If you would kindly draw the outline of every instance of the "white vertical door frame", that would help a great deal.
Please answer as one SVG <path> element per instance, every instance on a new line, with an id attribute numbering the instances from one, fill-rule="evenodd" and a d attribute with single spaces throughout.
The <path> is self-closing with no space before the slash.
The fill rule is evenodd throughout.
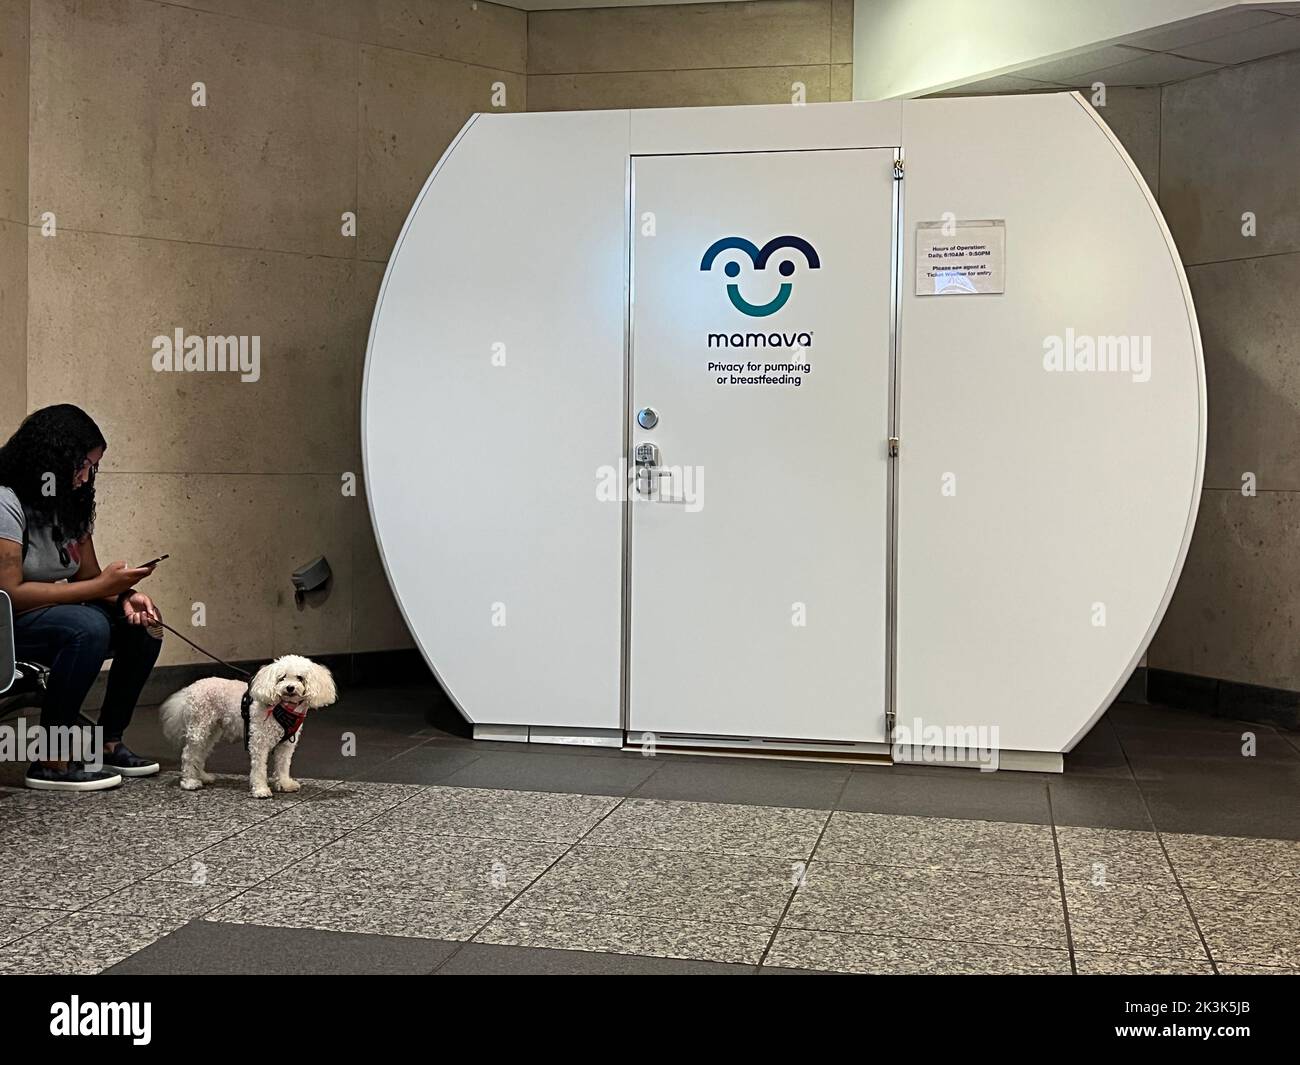
<path id="1" fill-rule="evenodd" d="M 903 260 L 904 154 L 901 145 L 894 148 L 894 179 L 892 185 L 891 291 L 890 312 L 890 391 L 888 429 L 890 441 L 887 475 L 886 590 L 886 724 L 885 735 L 893 759 L 896 718 L 898 556 L 897 548 L 899 460 L 893 441 L 899 441 L 899 413 L 901 389 L 901 343 Z"/>
<path id="2" fill-rule="evenodd" d="M 883 704 L 878 708 L 884 719 L 884 743 L 892 745 L 895 718 L 897 549 L 897 460 L 891 453 L 891 441 L 898 436 L 899 376 L 903 251 L 902 213 L 903 207 L 902 170 L 903 150 L 900 144 L 871 146 L 853 145 L 838 149 L 824 147 L 728 149 L 699 152 L 630 152 L 625 177 L 625 261 L 624 398 L 623 459 L 631 476 L 632 424 L 635 414 L 633 347 L 635 296 L 636 181 L 634 164 L 637 158 L 661 156 L 717 155 L 722 156 L 843 150 L 892 151 L 894 171 L 890 194 L 890 281 L 887 368 L 887 413 L 884 440 L 863 437 L 865 455 L 877 446 L 886 450 L 884 613 L 883 666 Z M 633 496 L 630 490 L 623 504 L 623 540 L 621 586 L 620 722 L 631 743 L 637 740 L 630 732 L 631 692 L 632 559 L 634 527 L 632 514 Z M 876 194 L 874 190 L 862 190 L 865 197 Z"/>

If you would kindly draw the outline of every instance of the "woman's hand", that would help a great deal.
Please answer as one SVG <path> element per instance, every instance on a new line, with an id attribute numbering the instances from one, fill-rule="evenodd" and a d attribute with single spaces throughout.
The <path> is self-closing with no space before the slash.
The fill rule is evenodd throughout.
<path id="1" fill-rule="evenodd" d="M 134 592 L 121 600 L 125 618 L 130 624 L 145 625 L 155 624 L 161 620 L 160 613 L 150 597 L 141 592 Z"/>
<path id="2" fill-rule="evenodd" d="M 153 567 L 128 567 L 124 561 L 116 561 L 108 565 L 96 576 L 89 579 L 96 584 L 97 597 L 108 598 L 115 597 L 130 589 L 141 580 L 153 573 Z"/>

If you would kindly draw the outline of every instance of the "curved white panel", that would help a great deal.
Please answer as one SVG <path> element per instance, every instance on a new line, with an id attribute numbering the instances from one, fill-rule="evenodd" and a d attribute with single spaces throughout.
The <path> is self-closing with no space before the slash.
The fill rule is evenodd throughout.
<path id="1" fill-rule="evenodd" d="M 1131 161 L 1077 94 L 909 102 L 903 105 L 906 160 L 901 372 L 897 617 L 897 712 L 900 723 L 999 726 L 1003 746 L 1028 750 L 1067 751 L 1111 701 L 1146 647 L 1171 595 L 1195 518 L 1203 467 L 1205 404 L 1199 337 L 1184 275 L 1160 215 Z M 917 222 L 942 219 L 947 211 L 959 218 L 1006 219 L 1006 295 L 916 296 L 912 286 Z M 1150 380 L 1114 372 L 1049 372 L 1044 369 L 1045 340 L 1069 335 L 1150 337 Z M 945 473 L 955 476 L 956 495 L 942 494 Z"/>
<path id="2" fill-rule="evenodd" d="M 478 722 L 616 727 L 619 720 L 620 511 L 597 497 L 597 470 L 621 457 L 626 246 L 624 232 L 628 121 L 626 112 L 481 116 L 470 122 L 431 176 L 406 223 L 386 274 L 372 326 L 363 400 L 363 438 L 368 497 L 383 560 L 403 614 L 427 660 L 467 718 Z"/>

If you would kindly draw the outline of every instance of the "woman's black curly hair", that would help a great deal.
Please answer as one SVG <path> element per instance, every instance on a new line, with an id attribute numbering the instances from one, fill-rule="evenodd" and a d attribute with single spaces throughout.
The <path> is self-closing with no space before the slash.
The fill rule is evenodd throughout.
<path id="1" fill-rule="evenodd" d="M 85 484 L 74 489 L 74 480 L 92 450 L 106 447 L 106 441 L 96 423 L 79 407 L 69 404 L 58 404 L 37 410 L 28 416 L 0 450 L 0 485 L 12 490 L 38 526 L 51 526 L 56 542 L 82 539 L 92 530 L 95 510 L 95 470 L 91 470 Z M 48 475 L 53 475 L 52 490 Z"/>

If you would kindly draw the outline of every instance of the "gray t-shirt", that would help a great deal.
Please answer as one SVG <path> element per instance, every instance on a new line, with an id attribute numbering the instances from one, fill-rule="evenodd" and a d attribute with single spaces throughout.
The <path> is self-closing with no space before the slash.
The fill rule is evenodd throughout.
<path id="1" fill-rule="evenodd" d="M 0 486 L 0 538 L 23 544 L 25 529 L 27 534 L 27 551 L 23 561 L 23 580 L 28 581 L 54 582 L 74 576 L 79 568 L 79 548 L 75 541 L 65 541 L 61 544 L 54 540 L 51 527 L 33 523 L 15 493 L 8 487 Z"/>

